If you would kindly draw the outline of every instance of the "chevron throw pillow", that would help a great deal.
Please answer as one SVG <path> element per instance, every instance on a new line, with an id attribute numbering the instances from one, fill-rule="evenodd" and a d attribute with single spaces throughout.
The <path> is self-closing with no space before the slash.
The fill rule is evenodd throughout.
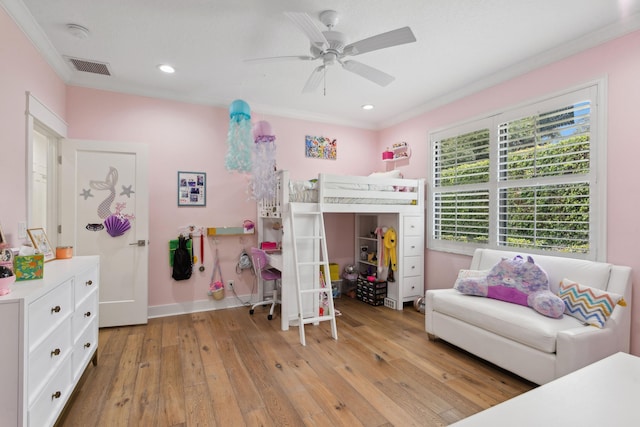
<path id="1" fill-rule="evenodd" d="M 605 322 L 611 315 L 616 305 L 626 306 L 626 303 L 621 295 L 582 285 L 568 279 L 563 279 L 560 284 L 558 295 L 565 303 L 565 314 L 570 315 L 590 325 L 600 328 L 604 327 Z"/>

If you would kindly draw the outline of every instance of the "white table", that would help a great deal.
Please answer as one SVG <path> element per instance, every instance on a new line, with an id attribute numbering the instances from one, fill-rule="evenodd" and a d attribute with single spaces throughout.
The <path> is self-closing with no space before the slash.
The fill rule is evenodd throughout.
<path id="1" fill-rule="evenodd" d="M 476 426 L 534 427 L 577 426 L 585 427 L 596 426 L 640 426 L 640 407 L 636 406 L 640 403 L 640 358 L 621 352 L 595 363 L 465 419 L 452 425 L 457 427 Z"/>
<path id="2" fill-rule="evenodd" d="M 283 261 L 282 252 L 278 252 L 268 253 L 267 251 L 267 261 L 269 265 L 281 271 L 282 273 L 283 269 Z"/>

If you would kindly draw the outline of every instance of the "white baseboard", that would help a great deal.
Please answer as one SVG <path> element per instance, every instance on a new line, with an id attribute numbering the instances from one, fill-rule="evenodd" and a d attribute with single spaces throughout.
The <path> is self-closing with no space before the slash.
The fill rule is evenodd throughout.
<path id="1" fill-rule="evenodd" d="M 207 299 L 172 304 L 153 306 L 148 306 L 148 318 L 156 318 L 184 314 L 225 309 L 244 306 L 243 302 L 254 303 L 257 298 L 257 295 L 240 295 L 237 297 L 228 291 L 226 298 L 220 300 L 216 300 L 211 297 Z"/>

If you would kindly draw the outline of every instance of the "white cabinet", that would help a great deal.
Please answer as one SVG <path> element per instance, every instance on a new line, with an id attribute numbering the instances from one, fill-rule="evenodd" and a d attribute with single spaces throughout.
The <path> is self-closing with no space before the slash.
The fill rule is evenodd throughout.
<path id="1" fill-rule="evenodd" d="M 98 321 L 99 256 L 86 256 L 48 262 L 44 268 L 44 278 L 40 280 L 17 282 L 12 286 L 10 294 L 0 297 L 0 339 L 2 343 L 0 352 L 0 426 L 49 426 L 54 424 L 90 360 L 97 364 Z"/>
<path id="2" fill-rule="evenodd" d="M 379 213 L 377 214 L 356 214 L 356 226 L 355 257 L 359 272 L 364 275 L 377 271 L 378 257 L 383 256 L 383 249 L 376 236 L 375 231 L 378 226 L 392 227 L 396 230 L 397 238 L 396 248 L 397 270 L 393 272 L 394 281 L 388 281 L 387 288 L 387 298 L 384 305 L 401 310 L 405 302 L 409 302 L 424 294 L 424 216 L 419 214 L 391 213 Z M 370 255 L 375 254 L 375 259 Z"/>

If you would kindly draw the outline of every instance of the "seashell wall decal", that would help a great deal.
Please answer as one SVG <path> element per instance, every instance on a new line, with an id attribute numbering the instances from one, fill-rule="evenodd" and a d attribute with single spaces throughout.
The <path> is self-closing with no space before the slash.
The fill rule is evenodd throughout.
<path id="1" fill-rule="evenodd" d="M 110 236 L 115 237 L 119 236 L 125 233 L 131 226 L 129 221 L 127 218 L 123 218 L 117 215 L 109 215 L 104 222 L 107 231 Z"/>

